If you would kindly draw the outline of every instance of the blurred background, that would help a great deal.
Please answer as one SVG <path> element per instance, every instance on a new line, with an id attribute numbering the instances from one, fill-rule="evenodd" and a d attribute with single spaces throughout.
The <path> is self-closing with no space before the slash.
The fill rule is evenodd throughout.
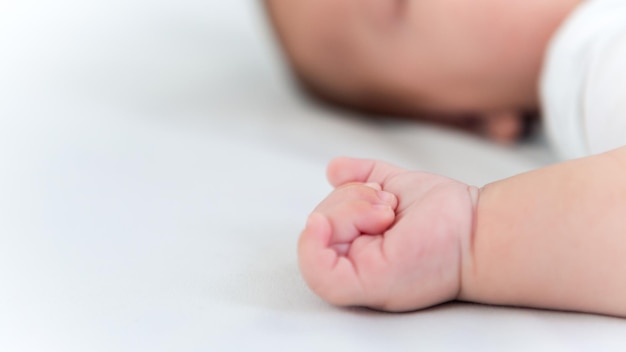
<path id="1" fill-rule="evenodd" d="M 55 0 L 7 0 L 0 2 L 0 351 L 176 351 L 369 349 L 398 348 L 453 350 L 466 346 L 490 350 L 529 350 L 540 340 L 560 347 L 563 341 L 544 327 L 569 334 L 567 341 L 589 336 L 587 326 L 601 327 L 600 346 L 623 327 L 605 318 L 583 316 L 573 328 L 564 314 L 453 304 L 418 314 L 393 316 L 360 311 L 347 311 L 328 306 L 310 293 L 297 273 L 296 239 L 308 213 L 330 189 L 324 178 L 325 165 L 332 156 L 345 155 L 386 159 L 406 167 L 441 173 L 478 185 L 544 165 L 553 159 L 543 143 L 534 142 L 508 148 L 495 146 L 479 138 L 414 122 L 380 123 L 314 104 L 294 90 L 257 0 Z"/>

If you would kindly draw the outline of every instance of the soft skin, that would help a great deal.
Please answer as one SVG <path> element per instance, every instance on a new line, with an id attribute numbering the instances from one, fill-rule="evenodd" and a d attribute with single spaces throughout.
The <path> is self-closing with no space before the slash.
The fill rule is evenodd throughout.
<path id="1" fill-rule="evenodd" d="M 414 310 L 457 298 L 461 288 L 462 253 L 468 253 L 475 197 L 477 190 L 457 181 L 441 176 L 420 172 L 409 172 L 385 163 L 366 160 L 338 158 L 329 165 L 328 178 L 336 188 L 313 212 L 301 236 L 299 244 L 300 267 L 304 277 L 313 291 L 335 305 L 359 305 L 389 311 Z"/>
<path id="2" fill-rule="evenodd" d="M 579 4 L 581 0 L 517 0 L 511 1 L 489 0 L 266 0 L 269 14 L 294 72 L 316 94 L 338 103 L 373 111 L 423 117 L 455 124 L 462 120 L 478 121 L 487 135 L 498 141 L 513 140 L 521 131 L 520 114 L 539 109 L 538 81 L 546 48 L 554 32 L 571 11 Z"/>
<path id="3" fill-rule="evenodd" d="M 483 188 L 477 210 L 476 229 L 472 245 L 471 263 L 466 263 L 460 299 L 475 302 L 588 312 L 626 317 L 626 203 L 626 146 L 612 151 L 543 168 L 491 184 Z"/>
<path id="4" fill-rule="evenodd" d="M 391 311 L 415 310 L 455 299 L 473 302 L 587 312 L 626 317 L 626 183 L 623 176 L 626 171 L 626 146 L 613 151 L 540 169 L 490 184 L 482 188 L 479 195 L 472 194 L 477 190 L 460 182 L 427 173 L 407 171 L 379 161 L 341 158 L 330 163 L 328 176 L 335 189 L 312 213 L 301 236 L 298 249 L 302 274 L 313 291 L 335 305 L 356 305 Z"/>

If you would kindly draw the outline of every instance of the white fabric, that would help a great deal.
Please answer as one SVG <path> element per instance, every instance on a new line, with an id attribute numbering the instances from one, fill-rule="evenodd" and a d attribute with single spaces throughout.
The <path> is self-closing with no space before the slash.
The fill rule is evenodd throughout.
<path id="1" fill-rule="evenodd" d="M 377 351 L 574 351 L 626 351 L 625 321 L 606 317 L 453 303 L 418 313 L 397 315 L 334 308 L 317 299 L 306 287 L 298 273 L 295 249 L 298 235 L 308 213 L 330 190 L 324 178 L 325 164 L 332 156 L 347 155 L 382 158 L 409 167 L 442 173 L 478 185 L 547 164 L 553 159 L 544 146 L 535 143 L 512 149 L 499 148 L 472 137 L 415 124 L 369 122 L 311 105 L 296 94 L 288 81 L 254 0 L 56 0 L 52 1 L 16 0 L 0 15 L 0 331 L 0 351 Z"/>
<path id="2" fill-rule="evenodd" d="M 626 2 L 622 0 L 588 0 L 578 8 L 557 33 L 550 46 L 544 69 L 542 83 L 542 101 L 544 108 L 544 116 L 549 134 L 554 144 L 564 158 L 575 158 L 602 152 L 626 145 Z"/>

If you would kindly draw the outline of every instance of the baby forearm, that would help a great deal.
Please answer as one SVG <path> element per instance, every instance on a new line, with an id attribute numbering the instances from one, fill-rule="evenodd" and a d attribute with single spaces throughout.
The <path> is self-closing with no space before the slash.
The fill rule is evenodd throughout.
<path id="1" fill-rule="evenodd" d="M 459 299 L 486 303 L 581 311 L 626 316 L 626 147 L 608 153 L 551 166 L 494 183 L 482 189 L 476 212 L 475 229 L 463 271 L 462 290 Z"/>

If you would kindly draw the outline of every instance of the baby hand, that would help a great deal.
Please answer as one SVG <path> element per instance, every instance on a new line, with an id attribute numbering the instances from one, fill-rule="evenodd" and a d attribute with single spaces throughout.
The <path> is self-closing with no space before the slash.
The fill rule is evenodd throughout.
<path id="1" fill-rule="evenodd" d="M 454 299 L 458 296 L 462 283 L 461 270 L 469 247 L 477 189 L 444 177 L 421 172 L 410 172 L 385 163 L 367 160 L 341 158 L 333 161 L 328 168 L 328 178 L 335 189 L 311 214 L 299 242 L 299 265 L 304 278 L 314 292 L 332 304 L 364 306 L 389 311 L 403 311 L 419 309 Z"/>

